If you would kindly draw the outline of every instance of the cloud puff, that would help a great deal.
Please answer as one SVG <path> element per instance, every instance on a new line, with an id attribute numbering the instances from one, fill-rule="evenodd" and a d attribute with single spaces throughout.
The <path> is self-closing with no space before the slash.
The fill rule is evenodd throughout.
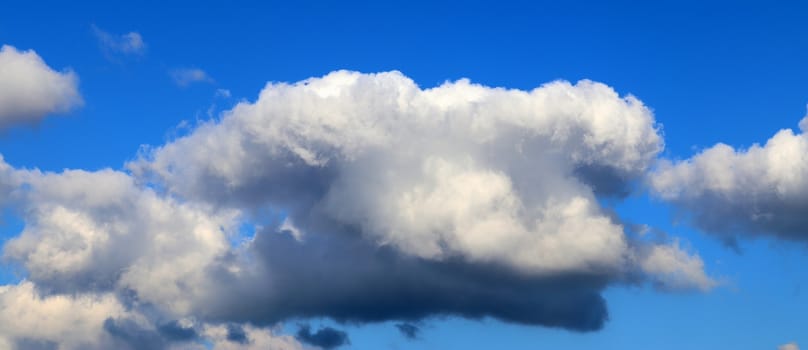
<path id="1" fill-rule="evenodd" d="M 14 124 L 36 123 L 49 114 L 66 112 L 75 107 L 82 105 L 82 99 L 78 91 L 78 78 L 74 72 L 68 70 L 61 72 L 56 71 L 51 68 L 32 50 L 20 51 L 11 46 L 3 45 L 0 49 L 0 130 Z"/>
<path id="2" fill-rule="evenodd" d="M 686 213 L 699 228 L 732 242 L 739 235 L 755 236 L 766 235 L 788 240 L 808 241 L 808 219 L 805 214 L 808 210 L 808 139 L 806 132 L 808 117 L 800 122 L 800 133 L 794 133 L 790 128 L 779 131 L 763 145 L 756 144 L 746 149 L 736 149 L 724 144 L 719 144 L 707 149 L 687 160 L 675 162 L 663 162 L 649 177 L 650 186 L 660 198 L 673 203 Z"/>
<path id="3" fill-rule="evenodd" d="M 185 87 L 197 82 L 213 82 L 213 79 L 203 70 L 196 68 L 178 68 L 170 71 L 170 76 L 178 86 Z M 229 91 L 220 89 L 215 93 L 218 95 L 229 97 Z"/>
<path id="4" fill-rule="evenodd" d="M 680 248 L 678 241 L 672 243 L 663 245 L 652 245 L 641 247 L 644 253 L 639 261 L 642 271 L 653 276 L 652 281 L 659 289 L 675 291 L 679 290 L 698 289 L 706 291 L 716 286 L 718 283 L 704 273 L 704 263 L 698 255 L 690 255 Z"/>
<path id="5" fill-rule="evenodd" d="M 129 175 L 111 170 L 91 172 L 69 170 L 62 173 L 42 173 L 38 171 L 18 170 L 14 177 L 19 186 L 11 195 L 27 224 L 20 235 L 8 241 L 4 248 L 5 256 L 21 263 L 27 272 L 30 280 L 49 291 L 60 292 L 127 290 L 135 292 L 140 300 L 164 306 L 176 315 L 184 314 L 189 307 L 188 302 L 203 282 L 204 276 L 199 268 L 227 250 L 229 246 L 225 232 L 234 224 L 233 214 L 226 212 L 212 213 L 201 208 L 159 196 L 150 189 L 138 187 Z"/>
<path id="6" fill-rule="evenodd" d="M 92 30 L 102 49 L 107 55 L 141 55 L 145 53 L 146 45 L 141 35 L 137 32 L 130 32 L 119 35 L 107 32 L 94 25 L 93 24 Z"/>
<path id="7" fill-rule="evenodd" d="M 90 323 L 98 343 L 117 347 L 192 347 L 206 341 L 226 349 L 302 347 L 294 340 L 257 327 L 300 318 L 329 317 L 338 321 L 367 322 L 394 320 L 413 322 L 431 316 L 494 317 L 506 321 L 587 331 L 600 329 L 609 316 L 601 291 L 609 285 L 647 281 L 669 289 L 707 289 L 714 285 L 698 256 L 686 253 L 675 241 L 656 243 L 630 236 L 599 200 L 624 195 L 643 175 L 663 145 L 650 112 L 637 98 L 620 96 L 604 84 L 554 82 L 530 91 L 483 87 L 463 80 L 424 90 L 399 73 L 364 74 L 342 71 L 294 84 L 269 84 L 254 103 L 241 103 L 218 120 L 203 124 L 186 136 L 146 152 L 128 165 L 129 172 L 104 169 L 96 171 L 68 170 L 56 173 L 14 168 L 0 160 L 0 198 L 25 220 L 24 231 L 4 245 L 3 255 L 25 269 L 31 290 L 42 300 L 49 298 L 101 298 L 110 304 Z M 55 336 L 3 334 L 7 342 L 51 342 Z"/>
<path id="8" fill-rule="evenodd" d="M 799 347 L 797 343 L 793 342 L 785 344 L 784 344 L 778 347 L 778 350 L 799 350 Z"/>
<path id="9" fill-rule="evenodd" d="M 585 329 L 598 329 L 607 315 L 598 291 L 608 283 L 640 270 L 663 284 L 685 288 L 710 288 L 714 282 L 701 271 L 702 261 L 672 245 L 638 249 L 623 233 L 623 228 L 601 209 L 597 198 L 622 195 L 642 175 L 663 146 L 649 110 L 633 97 L 622 98 L 606 85 L 585 81 L 578 83 L 554 82 L 530 91 L 483 87 L 463 80 L 424 90 L 399 73 L 364 74 L 342 71 L 294 84 L 268 84 L 255 103 L 241 103 L 216 122 L 204 124 L 188 136 L 151 151 L 128 166 L 136 176 L 158 183 L 171 193 L 189 199 L 254 212 L 276 212 L 286 216 L 285 229 L 266 227 L 247 247 L 262 273 L 218 274 L 234 290 L 243 289 L 244 310 L 215 310 L 217 317 L 269 322 L 300 315 L 367 321 L 403 317 L 417 318 L 436 313 L 452 313 L 475 317 L 490 315 L 513 321 Z M 400 299 L 378 297 L 384 293 L 349 287 L 387 281 L 402 288 L 388 292 Z M 532 292 L 519 297 L 481 282 L 493 270 L 501 277 L 493 281 Z M 407 299 L 425 301 L 406 311 L 398 301 Z M 466 290 L 470 296 L 463 302 L 451 302 L 453 296 Z M 328 270 L 318 285 L 300 276 L 319 275 Z M 271 288 L 277 293 L 255 295 L 249 291 Z M 434 284 L 427 278 L 410 281 L 417 276 L 435 276 Z M 322 263 L 324 253 L 334 260 Z M 568 287 L 555 289 L 550 281 Z M 251 300 L 266 307 L 252 308 Z M 382 266 L 379 270 L 354 266 Z M 216 308 L 214 299 L 205 305 Z M 375 299 L 377 304 L 360 304 Z"/>
<path id="10" fill-rule="evenodd" d="M 31 281 L 24 281 L 19 284 L 0 286 L 0 321 L 4 326 L 0 331 L 0 348 L 13 350 L 50 349 L 76 350 L 83 349 L 146 349 L 195 350 L 212 349 L 205 343 L 212 344 L 213 350 L 246 350 L 259 349 L 301 350 L 305 347 L 291 336 L 279 335 L 270 330 L 248 326 L 241 328 L 241 338 L 237 341 L 233 340 L 225 326 L 212 324 L 197 324 L 177 321 L 159 322 L 121 302 L 119 297 L 111 293 L 79 293 L 46 295 L 41 293 Z"/>
<path id="11" fill-rule="evenodd" d="M 104 335 L 102 325 L 107 318 L 120 316 L 126 313 L 125 308 L 111 295 L 95 295 L 71 296 L 67 295 L 41 296 L 32 282 L 25 281 L 17 285 L 0 286 L 0 324 L 4 324 L 0 332 L 0 349 L 26 348 L 17 343 L 31 342 L 60 344 L 64 349 L 81 349 L 85 348 L 100 349 L 104 339 Z"/>
<path id="12" fill-rule="evenodd" d="M 480 262 L 501 262 L 531 273 L 550 274 L 558 270 L 619 270 L 628 252 L 621 228 L 600 211 L 593 184 L 610 178 L 610 187 L 622 187 L 641 174 L 662 146 L 649 111 L 634 97 L 623 99 L 605 85 L 584 81 L 576 85 L 558 81 L 529 92 L 486 88 L 463 80 L 424 91 L 399 73 L 368 75 L 342 71 L 293 85 L 275 84 L 267 86 L 256 103 L 237 105 L 220 123 L 204 125 L 190 136 L 161 147 L 131 167 L 136 173 L 151 173 L 171 191 L 186 197 L 239 206 L 267 206 L 290 213 L 295 222 L 306 225 L 314 219 L 328 219 L 354 226 L 371 240 L 390 245 L 415 256 L 437 260 L 457 255 Z M 582 168 L 588 176 L 576 176 Z M 311 214 L 316 216 L 305 219 L 297 217 Z"/>

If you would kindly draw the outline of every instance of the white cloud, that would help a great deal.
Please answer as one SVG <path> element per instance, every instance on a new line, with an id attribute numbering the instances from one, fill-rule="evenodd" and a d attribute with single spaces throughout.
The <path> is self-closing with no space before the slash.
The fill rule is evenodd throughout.
<path id="1" fill-rule="evenodd" d="M 15 193 L 17 204 L 25 214 L 26 226 L 20 235 L 8 241 L 4 248 L 5 256 L 21 263 L 32 281 L 58 291 L 127 289 L 137 292 L 140 299 L 163 306 L 170 312 L 177 315 L 186 313 L 205 279 L 204 271 L 200 268 L 228 250 L 227 233 L 234 224 L 234 212 L 211 213 L 203 208 L 159 196 L 152 190 L 138 187 L 129 175 L 111 170 L 92 172 L 69 170 L 62 173 L 41 173 L 37 171 L 18 171 L 15 178 L 25 187 Z"/>
<path id="2" fill-rule="evenodd" d="M 785 344 L 784 344 L 778 347 L 778 350 L 799 350 L 799 347 L 797 343 L 793 342 Z"/>
<path id="3" fill-rule="evenodd" d="M 804 214 L 808 209 L 808 139 L 805 127 L 808 123 L 808 117 L 800 122 L 801 132 L 795 134 L 790 128 L 779 131 L 762 146 L 756 144 L 747 149 L 736 149 L 722 143 L 707 149 L 687 160 L 675 162 L 664 162 L 650 175 L 649 184 L 659 197 L 675 204 L 691 215 L 694 223 L 704 230 L 732 239 L 738 234 L 765 234 L 789 240 L 807 240 L 808 220 Z"/>
<path id="4" fill-rule="evenodd" d="M 73 296 L 67 295 L 42 296 L 31 282 L 24 281 L 19 284 L 0 286 L 0 325 L 0 347 L 13 350 L 13 344 L 23 340 L 52 342 L 60 345 L 59 349 L 74 349 L 99 348 L 104 336 L 103 331 L 103 322 L 110 317 L 119 317 L 126 314 L 125 308 L 110 294 L 101 295 L 93 294 Z"/>
<path id="5" fill-rule="evenodd" d="M 141 55 L 145 53 L 146 45 L 141 35 L 137 32 L 130 32 L 119 35 L 107 32 L 94 25 L 92 27 L 93 32 L 106 54 L 133 55 Z"/>
<path id="6" fill-rule="evenodd" d="M 296 215 L 297 208 L 316 205 L 320 218 L 358 227 L 367 239 L 394 246 L 410 255 L 439 260 L 458 255 L 472 261 L 504 263 L 532 274 L 552 274 L 566 271 L 599 272 L 619 270 L 632 255 L 621 226 L 611 221 L 597 203 L 595 185 L 605 179 L 622 184 L 641 176 L 663 145 L 650 112 L 636 97 L 621 98 L 606 85 L 587 81 L 578 83 L 554 82 L 531 91 L 488 88 L 462 80 L 423 91 L 401 73 L 362 74 L 342 71 L 292 85 L 269 84 L 255 103 L 242 103 L 226 114 L 222 123 L 203 125 L 191 135 L 164 146 L 129 166 L 137 173 L 150 173 L 181 196 L 217 202 L 255 202 Z M 305 233 L 307 224 L 294 220 Z"/>
<path id="7" fill-rule="evenodd" d="M 197 340 L 209 341 L 218 349 L 304 349 L 294 338 L 254 327 L 245 327 L 245 343 L 234 343 L 216 331 L 220 326 L 192 321 L 183 323 L 190 338 L 177 340 L 165 326 L 168 320 L 194 320 L 198 316 L 192 312 L 205 309 L 198 302 L 209 291 L 218 287 L 211 285 L 208 267 L 219 258 L 230 253 L 228 238 L 235 230 L 237 212 L 230 210 L 213 211 L 203 205 L 181 202 L 140 186 L 127 174 L 107 169 L 93 172 L 75 170 L 53 173 L 13 168 L 0 159 L 0 188 L 5 188 L 0 199 L 8 201 L 24 214 L 25 229 L 3 246 L 4 258 L 20 263 L 29 278 L 17 285 L 0 285 L 0 325 L 0 347 L 12 349 L 54 345 L 64 350 L 121 348 L 204 349 Z"/>
<path id="8" fill-rule="evenodd" d="M 194 350 L 211 349 L 202 342 L 212 343 L 214 350 L 243 350 L 262 349 L 295 350 L 308 349 L 291 336 L 277 334 L 272 330 L 250 326 L 237 327 L 243 335 L 243 339 L 234 339 L 225 326 L 212 324 L 196 324 L 190 321 L 177 323 L 196 333 L 198 338 L 184 341 L 172 341 L 170 334 L 155 321 L 121 303 L 113 293 L 96 293 L 43 295 L 30 281 L 23 281 L 19 284 L 0 286 L 0 324 L 4 325 L 0 330 L 0 348 L 25 350 L 34 345 L 63 350 L 96 349 L 137 349 L 148 344 L 150 349 Z M 115 320 L 126 320 L 115 327 Z M 128 329 L 120 325 L 128 325 Z"/>
<path id="9" fill-rule="evenodd" d="M 680 248 L 678 241 L 670 245 L 655 245 L 648 248 L 648 251 L 640 255 L 639 263 L 642 270 L 652 276 L 656 285 L 660 288 L 667 290 L 687 290 L 696 289 L 706 291 L 716 286 L 717 282 L 707 276 L 704 270 L 704 264 L 701 258 L 696 255 L 691 255 Z"/>
<path id="10" fill-rule="evenodd" d="M 209 83 L 214 81 L 205 71 L 195 68 L 181 68 L 179 69 L 175 69 L 170 72 L 171 77 L 178 86 L 185 87 L 194 83 L 205 82 Z M 216 93 L 229 98 L 229 91 L 219 89 Z M 227 92 L 227 95 L 224 95 L 224 92 Z"/>
<path id="11" fill-rule="evenodd" d="M 204 123 L 190 134 L 144 154 L 128 166 L 131 172 L 67 170 L 57 173 L 13 168 L 0 159 L 0 201 L 17 208 L 26 224 L 22 232 L 3 246 L 4 257 L 20 264 L 29 278 L 22 285 L 2 287 L 40 303 L 60 302 L 87 320 L 88 334 L 70 344 L 99 340 L 97 344 L 156 344 L 167 347 L 199 345 L 187 340 L 196 335 L 222 348 L 302 347 L 293 339 L 264 329 L 245 327 L 235 343 L 222 322 L 268 325 L 294 317 L 328 317 L 365 322 L 451 313 L 467 317 L 494 316 L 508 321 L 585 330 L 599 329 L 608 315 L 600 291 L 610 284 L 625 282 L 637 274 L 668 289 L 708 289 L 715 284 L 704 272 L 701 259 L 682 250 L 676 242 L 661 244 L 633 241 L 598 201 L 605 196 L 621 196 L 633 181 L 640 179 L 663 146 L 650 112 L 637 98 L 620 96 L 604 84 L 554 82 L 530 91 L 483 87 L 463 80 L 424 90 L 399 73 L 363 74 L 341 71 L 295 84 L 269 84 L 255 103 L 241 103 L 216 122 Z M 27 333 L 18 330 L 0 335 L 10 345 L 27 339 L 51 341 L 58 333 Z M 247 240 L 238 237 L 240 224 L 254 225 L 259 233 Z M 458 292 L 469 296 L 454 303 Z"/>
<path id="12" fill-rule="evenodd" d="M 61 72 L 56 71 L 51 68 L 32 50 L 20 51 L 11 46 L 3 45 L 0 49 L 0 129 L 7 127 L 14 124 L 36 123 L 49 114 L 66 112 L 75 107 L 82 105 L 82 99 L 78 91 L 78 78 L 74 72 L 68 70 Z"/>

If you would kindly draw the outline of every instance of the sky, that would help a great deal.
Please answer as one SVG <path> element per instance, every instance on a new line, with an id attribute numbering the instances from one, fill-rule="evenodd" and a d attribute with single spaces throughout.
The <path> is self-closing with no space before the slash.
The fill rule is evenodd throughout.
<path id="1" fill-rule="evenodd" d="M 44 2 L 10 1 L 0 16 L 0 349 L 620 349 L 797 349 L 808 346 L 808 299 L 803 287 L 808 281 L 808 103 L 808 5 L 802 2 L 590 1 L 405 2 L 313 1 Z"/>

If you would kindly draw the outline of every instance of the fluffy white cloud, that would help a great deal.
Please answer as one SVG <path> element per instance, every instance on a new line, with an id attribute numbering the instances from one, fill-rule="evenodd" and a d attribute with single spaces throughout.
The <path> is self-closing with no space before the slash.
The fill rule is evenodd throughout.
<path id="1" fill-rule="evenodd" d="M 32 50 L 20 51 L 11 46 L 3 45 L 0 49 L 0 129 L 7 127 L 14 124 L 34 123 L 40 120 L 48 114 L 65 112 L 82 104 L 82 99 L 78 91 L 78 79 L 75 73 L 69 70 L 61 72 L 52 69 Z"/>
<path id="2" fill-rule="evenodd" d="M 664 162 L 650 175 L 649 184 L 658 196 L 677 205 L 691 215 L 695 225 L 731 240 L 737 234 L 766 234 L 790 240 L 808 240 L 808 219 L 805 215 L 808 210 L 808 140 L 808 117 L 800 122 L 800 132 L 795 134 L 790 128 L 779 131 L 762 146 L 756 144 L 747 149 L 736 149 L 724 144 L 719 144 L 707 149 L 687 160 L 675 162 Z"/>
<path id="3" fill-rule="evenodd" d="M 280 335 L 255 327 L 243 328 L 244 338 L 234 340 L 220 335 L 223 326 L 192 321 L 185 322 L 169 321 L 173 319 L 194 320 L 197 300 L 211 288 L 207 267 L 219 257 L 230 253 L 229 235 L 233 233 L 237 211 L 217 210 L 159 195 L 154 190 L 138 185 L 132 177 L 124 173 L 107 169 L 93 172 L 75 170 L 53 173 L 13 168 L 0 159 L 0 188 L 5 188 L 0 199 L 11 203 L 25 221 L 25 230 L 4 245 L 4 257 L 20 263 L 29 278 L 17 285 L 0 285 L 0 324 L 8 325 L 0 328 L 0 349 L 24 349 L 39 347 L 69 350 L 78 349 L 207 349 L 201 341 L 209 341 L 218 349 L 304 349 L 293 337 Z"/>
<path id="4" fill-rule="evenodd" d="M 421 318 L 444 313 L 476 318 L 490 316 L 513 322 L 588 330 L 600 329 L 608 316 L 601 292 L 607 285 L 632 281 L 638 275 L 668 289 L 708 289 L 715 284 L 704 272 L 701 259 L 682 250 L 676 242 L 661 244 L 639 241 L 625 235 L 623 226 L 598 203 L 603 197 L 622 197 L 636 180 L 641 179 L 663 145 L 650 112 L 637 98 L 620 96 L 604 84 L 554 82 L 530 91 L 483 87 L 463 80 L 424 90 L 399 73 L 364 74 L 341 71 L 295 84 L 269 84 L 254 103 L 241 103 L 217 121 L 202 124 L 189 135 L 152 150 L 127 165 L 130 173 L 115 170 L 46 172 L 14 168 L 0 160 L 0 204 L 12 205 L 26 223 L 22 233 L 5 244 L 2 254 L 26 269 L 28 282 L 4 289 L 44 304 L 52 301 L 84 309 L 74 312 L 93 331 L 63 348 L 86 342 L 135 348 L 195 348 L 203 338 L 220 348 L 301 348 L 293 338 L 240 324 L 269 325 L 296 317 L 322 317 L 361 322 Z M 52 341 L 58 334 L 27 334 L 20 330 L 0 335 L 8 344 L 30 341 Z M 246 223 L 256 227 L 255 235 L 237 243 Z"/>
<path id="5" fill-rule="evenodd" d="M 16 285 L 0 286 L 0 335 L 0 349 L 25 350 L 33 348 L 41 348 L 65 350 L 94 349 L 146 349 L 195 350 L 212 349 L 203 343 L 213 344 L 212 350 L 245 350 L 258 349 L 301 350 L 307 348 L 291 336 L 277 334 L 271 330 L 248 326 L 204 324 L 196 324 L 191 321 L 171 322 L 160 324 L 124 304 L 113 293 L 91 293 L 43 295 L 31 281 L 23 281 Z"/>
<path id="6" fill-rule="evenodd" d="M 129 166 L 137 175 L 150 175 L 173 192 L 183 197 L 236 205 L 265 206 L 288 213 L 304 233 L 322 219 L 353 226 L 368 239 L 422 258 L 440 260 L 458 255 L 471 261 L 503 263 L 531 274 L 552 274 L 564 272 L 612 272 L 625 267 L 632 254 L 620 225 L 603 213 L 597 201 L 598 194 L 616 194 L 634 179 L 640 177 L 663 146 L 649 110 L 633 96 L 622 98 L 604 84 L 582 81 L 575 85 L 556 81 L 530 91 L 489 88 L 461 80 L 424 91 L 398 72 L 367 74 L 341 71 L 295 84 L 269 84 L 255 103 L 241 103 L 225 115 L 221 122 L 202 125 L 193 134 L 159 148 Z"/>
<path id="7" fill-rule="evenodd" d="M 703 290 L 708 290 L 716 286 L 717 282 L 713 280 L 704 273 L 704 264 L 701 258 L 696 255 L 690 255 L 680 248 L 678 241 L 670 245 L 656 245 L 648 247 L 646 253 L 638 260 L 642 270 L 652 276 L 655 284 L 662 289 L 673 290 L 686 290 L 695 288 Z"/>
<path id="8" fill-rule="evenodd" d="M 111 295 L 91 295 L 71 296 L 67 295 L 41 296 L 32 282 L 24 281 L 17 285 L 0 286 L 0 325 L 0 346 L 4 349 L 25 348 L 18 343 L 31 342 L 48 342 L 59 344 L 59 349 L 72 349 L 99 348 L 104 337 L 103 324 L 107 318 L 123 316 L 126 312 L 124 307 Z"/>
<path id="9" fill-rule="evenodd" d="M 28 273 L 31 280 L 56 291 L 104 290 L 127 289 L 134 291 L 141 300 L 163 306 L 173 313 L 185 314 L 193 297 L 204 284 L 204 266 L 229 249 L 226 232 L 234 225 L 235 213 L 222 211 L 213 213 L 202 208 L 160 196 L 150 189 L 138 187 L 129 175 L 111 170 L 92 172 L 69 170 L 62 173 L 46 173 L 18 170 L 15 180 L 22 185 L 13 194 L 26 222 L 23 232 L 4 246 L 5 256 L 21 263 Z"/>
<path id="10" fill-rule="evenodd" d="M 797 343 L 793 342 L 785 344 L 784 344 L 778 347 L 778 350 L 799 350 L 799 347 Z"/>

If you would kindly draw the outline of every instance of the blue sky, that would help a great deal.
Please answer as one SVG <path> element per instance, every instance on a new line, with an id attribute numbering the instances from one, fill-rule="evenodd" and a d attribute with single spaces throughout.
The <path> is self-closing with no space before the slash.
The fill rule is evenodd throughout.
<path id="1" fill-rule="evenodd" d="M 761 2 L 509 2 L 209 2 L 69 2 L 10 2 L 0 14 L 0 44 L 36 52 L 53 71 L 74 71 L 83 103 L 66 112 L 48 113 L 32 124 L 13 125 L 0 133 L 0 155 L 14 168 L 59 172 L 65 169 L 98 170 L 108 168 L 128 173 L 127 162 L 138 160 L 144 145 L 159 147 L 194 132 L 199 122 L 222 119 L 221 114 L 242 101 L 254 103 L 268 82 L 295 82 L 341 70 L 369 73 L 397 70 L 424 89 L 465 78 L 485 86 L 529 90 L 555 80 L 575 82 L 586 79 L 606 84 L 621 96 L 634 95 L 652 112 L 665 146 L 655 158 L 675 161 L 689 159 L 720 142 L 734 147 L 739 155 L 754 144 L 763 144 L 781 129 L 798 131 L 808 103 L 808 26 L 804 26 L 808 5 L 794 0 L 765 5 Z M 483 349 L 496 348 L 511 349 L 773 349 L 790 342 L 808 345 L 808 300 L 803 286 L 808 284 L 808 226 L 783 233 L 774 222 L 737 234 L 687 219 L 692 216 L 714 215 L 700 203 L 719 203 L 698 196 L 671 198 L 653 194 L 673 188 L 682 192 L 699 186 L 716 191 L 689 177 L 649 190 L 642 187 L 643 175 L 635 179 L 635 190 L 624 198 L 605 200 L 603 208 L 614 210 L 623 221 L 646 225 L 667 233 L 667 238 L 703 260 L 705 273 L 718 283 L 708 290 L 661 290 L 648 283 L 610 283 L 601 291 L 609 310 L 608 320 L 600 331 L 586 332 L 487 319 L 471 320 L 453 316 L 430 316 L 416 324 L 421 329 L 416 340 L 405 339 L 393 326 L 400 321 L 339 323 L 326 317 L 289 317 L 278 332 L 294 334 L 302 321 L 347 331 L 352 349 Z M 7 241 L 19 235 L 26 222 L 8 208 L 1 237 Z M 793 192 L 797 202 L 773 203 L 775 222 L 778 208 L 803 210 L 808 199 L 799 187 Z M 9 270 L 23 262 L 11 260 L 0 269 L 0 282 L 15 284 L 21 279 Z M 743 196 L 743 188 L 725 195 L 732 209 Z M 246 216 L 262 225 L 273 220 L 252 212 Z M 732 212 L 714 220 L 747 222 Z M 121 39 L 128 33 L 137 33 L 143 46 Z M 721 238 L 737 237 L 737 247 L 728 247 Z M 808 177 L 807 167 L 790 174 L 797 178 Z"/>

